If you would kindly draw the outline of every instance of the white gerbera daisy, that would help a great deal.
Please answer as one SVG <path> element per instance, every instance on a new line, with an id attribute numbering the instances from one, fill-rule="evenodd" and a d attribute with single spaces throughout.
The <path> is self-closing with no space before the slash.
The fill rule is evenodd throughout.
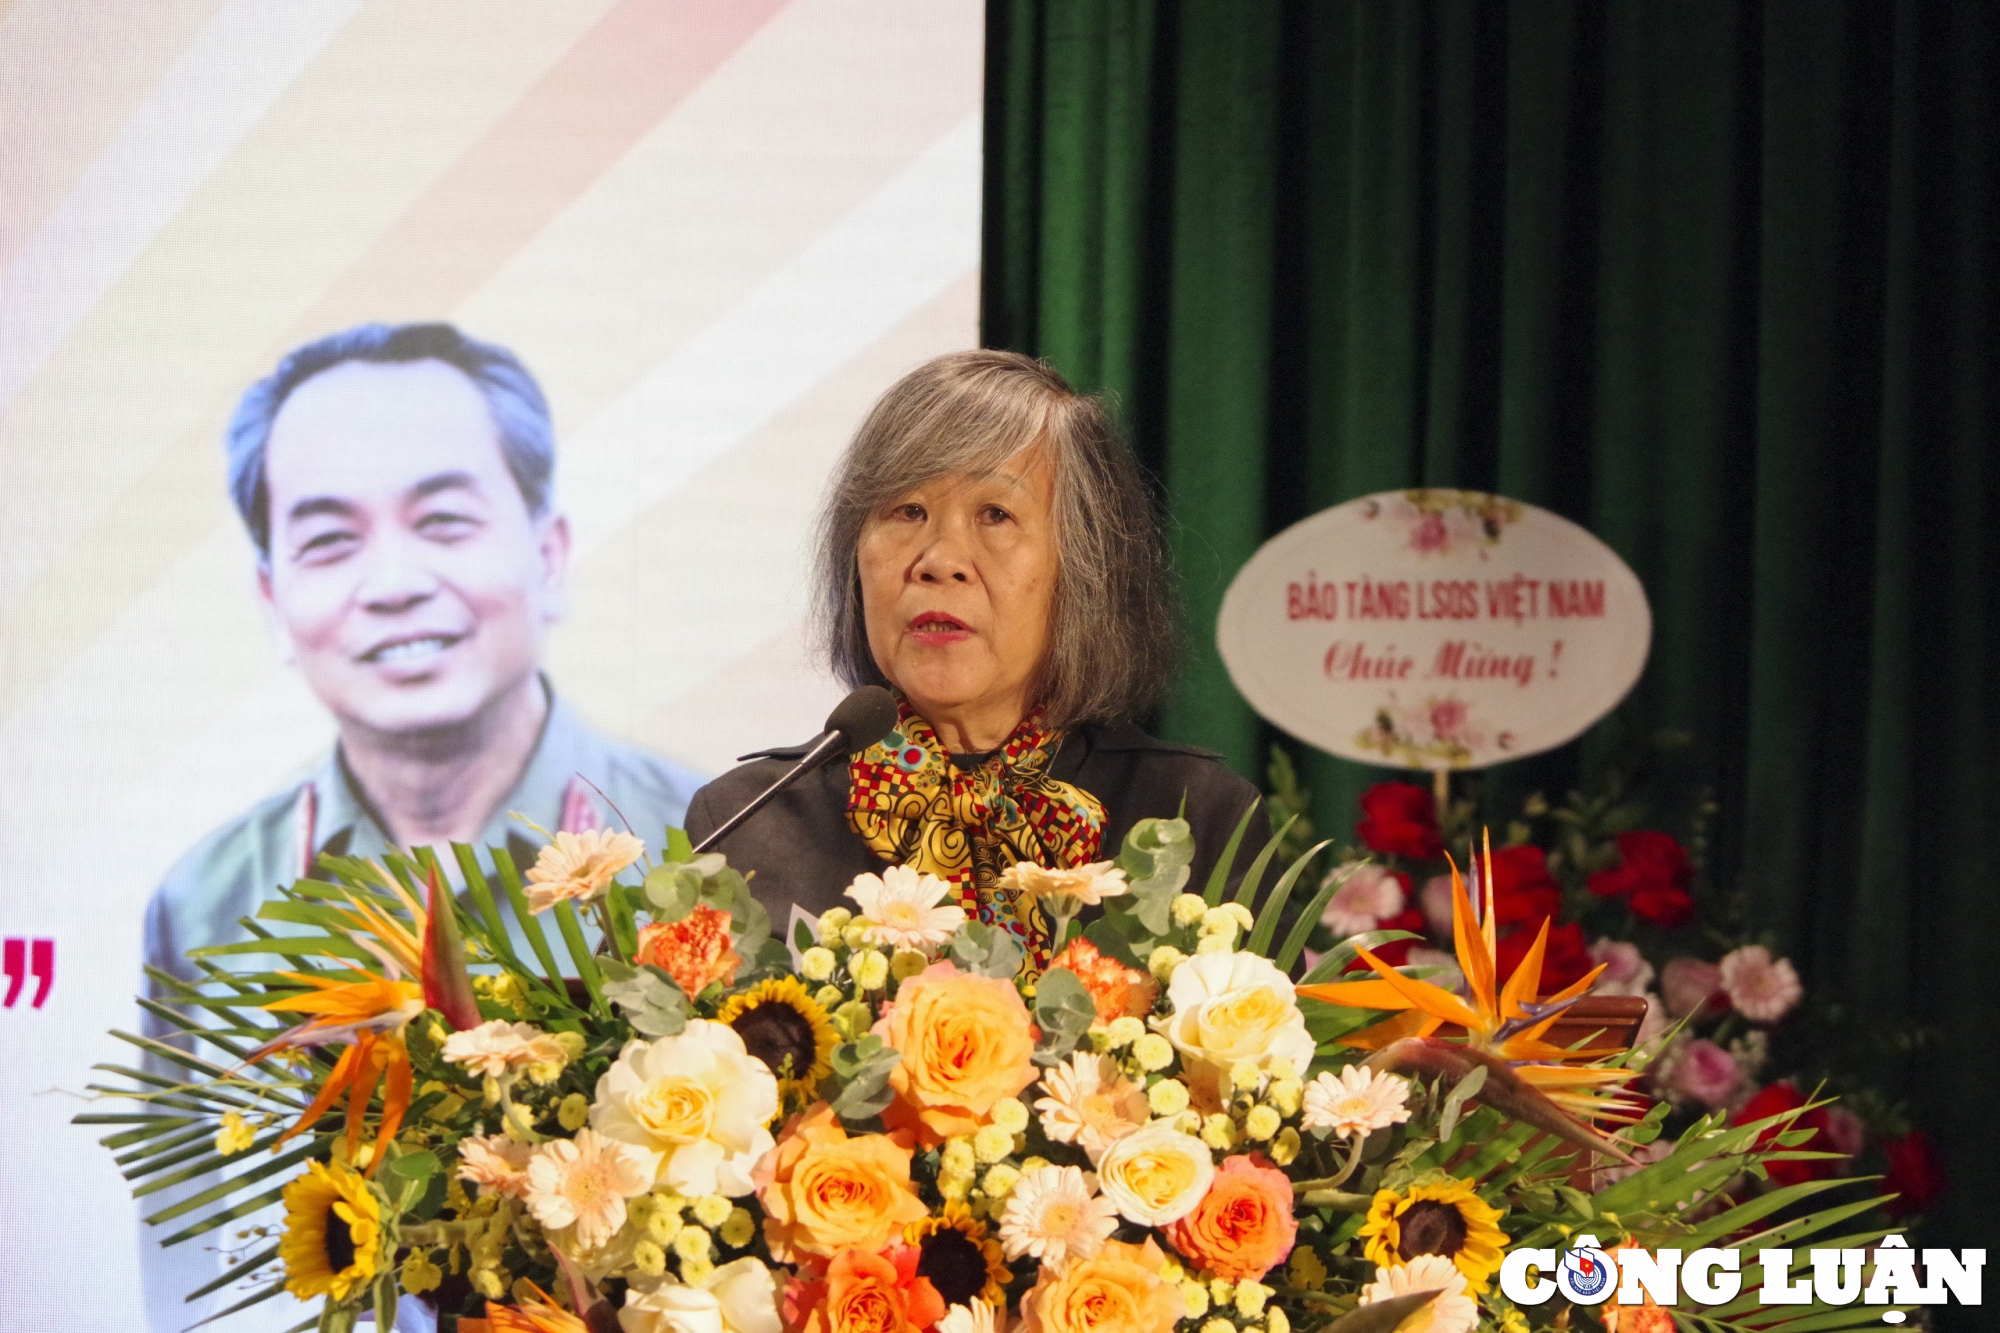
<path id="1" fill-rule="evenodd" d="M 1045 1166 L 1024 1173 L 1009 1194 L 1000 1222 L 999 1235 L 1008 1259 L 1027 1257 L 1057 1267 L 1072 1258 L 1089 1258 L 1096 1255 L 1118 1226 L 1118 1213 L 1111 1201 L 1095 1193 L 1083 1172 L 1074 1166 Z"/>
<path id="2" fill-rule="evenodd" d="M 983 1300 L 974 1299 L 969 1304 L 953 1304 L 935 1327 L 935 1333 L 1002 1333 L 1005 1318 Z"/>
<path id="3" fill-rule="evenodd" d="M 1114 1141 L 1149 1122 L 1152 1113 L 1145 1086 L 1126 1078 L 1113 1058 L 1085 1052 L 1074 1054 L 1042 1077 L 1043 1095 L 1035 1103 L 1045 1135 L 1054 1142 L 1079 1144 L 1094 1164 Z"/>
<path id="4" fill-rule="evenodd" d="M 540 1225 L 551 1230 L 573 1227 L 576 1246 L 589 1251 L 603 1246 L 623 1226 L 627 1215 L 626 1200 L 652 1191 L 660 1155 L 639 1146 L 604 1137 L 587 1128 L 579 1131 L 573 1140 L 554 1140 L 538 1145 L 528 1165 L 526 1199 Z"/>
<path id="5" fill-rule="evenodd" d="M 1406 1102 L 1410 1085 L 1397 1075 L 1375 1072 L 1355 1063 L 1336 1073 L 1324 1071 L 1305 1088 L 1301 1126 L 1310 1132 L 1330 1131 L 1342 1138 L 1361 1137 L 1411 1118 Z"/>
<path id="6" fill-rule="evenodd" d="M 520 1198 L 525 1195 L 527 1184 L 526 1169 L 533 1151 L 531 1145 L 498 1134 L 464 1139 L 458 1145 L 459 1163 L 457 1173 L 459 1179 L 477 1185 L 481 1190 Z"/>
<path id="7" fill-rule="evenodd" d="M 1468 1293 L 1466 1279 L 1448 1257 L 1424 1253 L 1406 1264 L 1376 1269 L 1376 1280 L 1363 1288 L 1359 1299 L 1363 1306 L 1401 1296 L 1433 1290 L 1440 1292 L 1432 1301 L 1397 1324 L 1397 1333 L 1470 1333 L 1478 1323 L 1478 1306 Z"/>
<path id="8" fill-rule="evenodd" d="M 946 943 L 966 918 L 962 907 L 943 903 L 952 890 L 949 881 L 905 866 L 890 866 L 880 875 L 866 872 L 856 877 L 844 892 L 859 904 L 862 913 L 871 923 L 866 932 L 868 942 L 897 949 L 923 950 Z"/>
<path id="9" fill-rule="evenodd" d="M 1039 899 L 1069 898 L 1078 906 L 1096 906 L 1106 899 L 1125 895 L 1130 890 L 1125 874 L 1109 860 L 1071 868 L 1050 868 L 1026 862 L 1017 862 L 1001 873 L 998 882 L 999 887 L 1018 891 L 1027 897 Z"/>
<path id="10" fill-rule="evenodd" d="M 471 1029 L 451 1033 L 442 1045 L 441 1056 L 448 1062 L 463 1065 L 476 1074 L 501 1078 L 533 1064 L 564 1062 L 565 1052 L 552 1036 L 531 1024 L 491 1019 Z"/>

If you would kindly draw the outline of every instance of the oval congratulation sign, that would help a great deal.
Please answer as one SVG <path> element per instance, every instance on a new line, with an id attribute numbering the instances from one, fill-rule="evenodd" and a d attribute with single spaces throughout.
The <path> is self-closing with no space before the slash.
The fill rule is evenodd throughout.
<path id="1" fill-rule="evenodd" d="M 1434 770 L 1482 767 L 1552 748 L 1574 737 L 1617 705 L 1637 680 L 1648 654 L 1652 620 L 1643 588 L 1619 557 L 1585 529 L 1548 511 L 1494 495 L 1455 490 L 1411 490 L 1367 496 L 1319 513 L 1275 536 L 1241 569 L 1224 598 L 1217 631 L 1221 655 L 1240 692 L 1267 720 L 1317 747 L 1360 762 Z"/>

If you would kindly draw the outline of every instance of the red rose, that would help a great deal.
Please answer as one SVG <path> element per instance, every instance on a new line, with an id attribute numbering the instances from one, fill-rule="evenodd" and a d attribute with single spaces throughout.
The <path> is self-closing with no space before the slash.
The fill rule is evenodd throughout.
<path id="1" fill-rule="evenodd" d="M 1629 906 L 1636 917 L 1664 930 L 1677 929 L 1692 920 L 1695 910 L 1694 900 L 1686 891 L 1673 885 L 1648 883 L 1636 888 L 1629 899 Z"/>
<path id="2" fill-rule="evenodd" d="M 1561 890 L 1549 873 L 1545 856 L 1540 848 L 1530 845 L 1503 847 L 1492 853 L 1490 862 L 1493 885 L 1496 925 L 1503 930 L 1510 927 L 1538 925 L 1541 920 L 1553 918 L 1560 909 Z"/>
<path id="3" fill-rule="evenodd" d="M 1768 1085 L 1748 1100 L 1736 1114 L 1733 1123 L 1739 1126 L 1798 1109 L 1806 1104 L 1806 1100 L 1791 1083 L 1781 1081 Z M 1819 1151 L 1828 1149 L 1827 1121 L 1823 1108 L 1816 1108 L 1796 1117 L 1789 1124 L 1768 1128 L 1757 1136 L 1757 1148 L 1775 1149 L 1777 1135 L 1788 1130 L 1807 1130 L 1811 1135 L 1802 1143 L 1794 1145 L 1792 1150 Z M 1786 1186 L 1829 1177 L 1835 1165 L 1830 1159 L 1768 1162 L 1766 1168 L 1773 1185 Z"/>
<path id="4" fill-rule="evenodd" d="M 1377 853 L 1419 859 L 1436 858 L 1442 851 L 1435 805 L 1431 792 L 1420 786 L 1404 783 L 1379 783 L 1367 790 L 1360 799 L 1362 817 L 1355 827 L 1356 836 L 1364 845 Z"/>
<path id="5" fill-rule="evenodd" d="M 1941 1164 L 1922 1130 L 1915 1130 L 1903 1136 L 1885 1141 L 1883 1145 L 1888 1164 L 1883 1184 L 1897 1195 L 1883 1206 L 1891 1216 L 1901 1218 L 1923 1212 L 1944 1192 L 1946 1182 Z"/>
<path id="6" fill-rule="evenodd" d="M 1624 896 L 1647 884 L 1683 887 L 1692 878 L 1693 867 L 1688 854 L 1671 835 L 1657 831 L 1637 830 L 1618 835 L 1616 842 L 1620 855 L 1619 865 L 1590 875 L 1587 885 L 1593 893 L 1603 897 Z"/>
<path id="7" fill-rule="evenodd" d="M 1550 926 L 1543 959 L 1539 989 L 1544 995 L 1557 992 L 1579 981 L 1596 966 L 1580 926 L 1574 922 Z M 1538 920 L 1534 925 L 1516 929 L 1502 936 L 1496 943 L 1497 967 L 1502 984 L 1518 969 L 1541 928 Z"/>

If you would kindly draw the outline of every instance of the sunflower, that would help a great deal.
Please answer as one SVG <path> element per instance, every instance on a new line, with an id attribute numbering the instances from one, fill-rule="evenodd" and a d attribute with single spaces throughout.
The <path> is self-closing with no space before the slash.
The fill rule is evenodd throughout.
<path id="1" fill-rule="evenodd" d="M 381 1206 L 363 1178 L 348 1167 L 312 1161 L 306 1173 L 296 1177 L 282 1192 L 287 1217 L 279 1251 L 287 1272 L 286 1290 L 301 1300 L 327 1295 L 341 1303 L 374 1279 L 380 1266 L 382 1245 Z"/>
<path id="2" fill-rule="evenodd" d="M 795 977 L 768 979 L 727 1000 L 718 1011 L 716 1019 L 732 1028 L 743 1040 L 750 1054 L 762 1060 L 778 1077 L 782 1092 L 808 1098 L 821 1080 L 831 1072 L 830 1055 L 839 1040 L 825 1010 Z"/>
<path id="3" fill-rule="evenodd" d="M 1421 1255 L 1436 1254 L 1450 1259 L 1475 1295 L 1485 1293 L 1489 1279 L 1501 1266 L 1507 1239 L 1498 1224 L 1503 1214 L 1478 1197 L 1471 1182 L 1447 1177 L 1434 1182 L 1414 1184 L 1402 1191 L 1377 1190 L 1359 1235 L 1366 1240 L 1365 1256 L 1370 1262 L 1385 1268 L 1407 1263 Z"/>
<path id="4" fill-rule="evenodd" d="M 948 1306 L 969 1304 L 975 1297 L 994 1307 L 1005 1305 L 1005 1290 L 1012 1277 L 1001 1242 L 991 1234 L 985 1222 L 975 1217 L 964 1201 L 947 1201 L 937 1215 L 906 1225 L 903 1239 L 919 1248 L 918 1276 L 928 1278 Z"/>

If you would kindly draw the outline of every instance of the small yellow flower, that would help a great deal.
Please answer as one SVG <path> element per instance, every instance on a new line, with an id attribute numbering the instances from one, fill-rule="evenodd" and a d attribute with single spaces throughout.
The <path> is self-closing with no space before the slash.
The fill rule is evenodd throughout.
<path id="1" fill-rule="evenodd" d="M 443 1271 L 432 1259 L 429 1250 L 422 1248 L 413 1248 L 406 1257 L 400 1269 L 400 1285 L 402 1290 L 413 1295 L 419 1295 L 436 1289 L 442 1283 Z"/>
<path id="2" fill-rule="evenodd" d="M 1210 1289 L 1213 1299 L 1220 1304 L 1228 1304 L 1233 1301 L 1235 1288 L 1233 1281 L 1225 1278 L 1215 1278 L 1210 1281 Z"/>
<path id="3" fill-rule="evenodd" d="M 1162 1079 L 1151 1086 L 1147 1093 L 1151 1114 L 1162 1118 L 1176 1116 L 1187 1109 L 1190 1103 L 1190 1095 L 1186 1085 L 1175 1079 Z"/>
<path id="4" fill-rule="evenodd" d="M 1266 1311 L 1266 1322 L 1268 1333 L 1290 1333 L 1289 1319 L 1281 1307 L 1273 1306 Z M 1526 1333 L 1525 1326 L 1520 1333 Z"/>
<path id="5" fill-rule="evenodd" d="M 885 955 L 875 950 L 867 950 L 850 958 L 850 971 L 860 989 L 871 992 L 882 989 L 887 983 L 889 975 L 889 962 Z"/>
<path id="6" fill-rule="evenodd" d="M 686 1284 L 698 1287 L 705 1284 L 714 1271 L 715 1266 L 712 1259 L 706 1255 L 683 1260 L 680 1266 L 682 1278 Z"/>
<path id="7" fill-rule="evenodd" d="M 1243 1131 L 1248 1138 L 1261 1142 L 1271 1139 L 1280 1130 L 1281 1118 L 1278 1112 L 1269 1105 L 1260 1104 L 1250 1109 L 1245 1118 Z"/>
<path id="8" fill-rule="evenodd" d="M 1293 1250 L 1287 1269 L 1291 1284 L 1307 1291 L 1323 1291 L 1328 1272 L 1316 1252 L 1304 1246 L 1299 1246 Z"/>
<path id="9" fill-rule="evenodd" d="M 718 1195 L 710 1195 L 697 1200 L 693 1205 L 691 1211 L 695 1220 L 702 1226 L 712 1230 L 721 1226 L 728 1217 L 734 1206 L 728 1198 Z"/>
<path id="10" fill-rule="evenodd" d="M 685 1227 L 673 1241 L 673 1251 L 684 1262 L 709 1257 L 712 1252 L 712 1242 L 709 1232 L 699 1227 Z"/>
<path id="11" fill-rule="evenodd" d="M 1218 954 L 1233 951 L 1233 942 L 1223 935 L 1204 935 L 1197 941 L 1196 952 L 1199 955 Z"/>
<path id="12" fill-rule="evenodd" d="M 856 1041 L 873 1025 L 874 1017 L 868 1005 L 858 1000 L 850 1000 L 840 1005 L 830 1016 L 834 1026 L 847 1040 Z"/>
<path id="13" fill-rule="evenodd" d="M 1264 1309 L 1273 1290 L 1254 1280 L 1245 1279 L 1237 1285 L 1234 1301 L 1236 1311 L 1245 1319 L 1256 1318 Z"/>
<path id="14" fill-rule="evenodd" d="M 947 1141 L 941 1153 L 940 1170 L 947 1173 L 958 1174 L 970 1173 L 976 1165 L 976 1157 L 971 1136 L 959 1136 Z"/>
<path id="15" fill-rule="evenodd" d="M 842 931 L 842 943 L 851 951 L 857 951 L 865 948 L 868 942 L 868 933 L 874 924 L 864 917 L 858 917 L 850 921 Z"/>
<path id="16" fill-rule="evenodd" d="M 940 1195 L 948 1201 L 963 1201 L 970 1192 L 974 1181 L 972 1172 L 941 1171 L 938 1178 L 937 1185 Z"/>
<path id="17" fill-rule="evenodd" d="M 1198 1111 L 1190 1109 L 1184 1111 L 1174 1118 L 1174 1126 L 1179 1132 L 1194 1136 L 1200 1136 L 1204 1120 Z"/>
<path id="18" fill-rule="evenodd" d="M 1229 1074 L 1230 1088 L 1235 1092 L 1255 1094 L 1262 1089 L 1264 1076 L 1257 1062 L 1249 1060 L 1239 1060 L 1230 1067 Z"/>
<path id="19" fill-rule="evenodd" d="M 673 1244 L 685 1227 L 685 1223 L 677 1211 L 662 1208 L 652 1214 L 647 1220 L 646 1233 L 649 1239 L 662 1246 Z"/>
<path id="20" fill-rule="evenodd" d="M 470 1276 L 471 1284 L 477 1293 L 489 1300 L 500 1300 L 507 1293 L 509 1282 L 505 1271 L 489 1267 L 474 1269 Z"/>
<path id="21" fill-rule="evenodd" d="M 559 1123 L 564 1130 L 573 1133 L 581 1128 L 589 1121 L 590 1101 L 581 1093 L 572 1093 L 563 1098 L 559 1105 L 557 1114 Z"/>
<path id="22" fill-rule="evenodd" d="M 813 994 L 814 1001 L 824 1009 L 830 1011 L 837 1007 L 845 998 L 843 992 L 837 987 L 830 985 L 825 985 Z"/>
<path id="23" fill-rule="evenodd" d="M 719 1234 L 725 1246 L 734 1249 L 747 1246 L 755 1235 L 755 1219 L 746 1209 L 738 1207 L 732 1209 L 721 1225 Z"/>
<path id="24" fill-rule="evenodd" d="M 1175 968 L 1186 960 L 1186 955 L 1180 950 L 1170 945 L 1160 945 L 1150 953 L 1147 962 L 1148 970 L 1155 979 L 1163 984 L 1169 981 Z"/>
<path id="25" fill-rule="evenodd" d="M 1204 1120 L 1200 1137 L 1207 1146 L 1216 1151 L 1225 1151 L 1234 1146 L 1238 1140 L 1238 1131 L 1234 1120 L 1226 1114 L 1216 1113 L 1209 1116 Z"/>
<path id="26" fill-rule="evenodd" d="M 1173 1061 L 1173 1048 L 1166 1038 L 1156 1033 L 1149 1033 L 1134 1043 L 1132 1050 L 1133 1057 L 1143 1069 L 1150 1073 L 1166 1069 Z"/>
<path id="27" fill-rule="evenodd" d="M 1184 893 L 1176 896 L 1170 907 L 1171 920 L 1175 926 L 1185 928 L 1195 925 L 1203 920 L 1209 909 L 1205 901 L 1199 894 Z"/>
<path id="28" fill-rule="evenodd" d="M 1290 1080 L 1298 1078 L 1298 1070 L 1289 1057 L 1279 1055 L 1270 1057 L 1265 1061 L 1263 1073 L 1272 1080 Z"/>
<path id="29" fill-rule="evenodd" d="M 1518 1309 L 1509 1308 L 1502 1311 L 1499 1322 L 1500 1333 L 1530 1333 L 1530 1326 L 1526 1318 Z"/>
<path id="30" fill-rule="evenodd" d="M 1295 1078 L 1278 1078 L 1274 1077 L 1266 1092 L 1267 1101 L 1284 1117 L 1296 1115 L 1301 1108 L 1304 1088 L 1303 1082 Z"/>
<path id="31" fill-rule="evenodd" d="M 975 1133 L 972 1143 L 975 1158 L 982 1164 L 989 1164 L 998 1162 L 1009 1154 L 1013 1147 L 1013 1135 L 995 1123 L 983 1126 Z"/>
<path id="32" fill-rule="evenodd" d="M 1206 1315 L 1210 1308 L 1209 1294 L 1205 1285 L 1197 1281 L 1185 1280 L 1180 1285 L 1187 1319 L 1199 1319 Z"/>
<path id="33" fill-rule="evenodd" d="M 818 920 L 819 937 L 828 944 L 840 942 L 844 937 L 845 928 L 854 919 L 851 910 L 843 907 L 829 908 Z"/>
<path id="34" fill-rule="evenodd" d="M 815 946 L 806 950 L 801 958 L 800 974 L 807 980 L 817 983 L 825 983 L 831 978 L 837 961 L 831 950 L 820 946 Z"/>
<path id="35" fill-rule="evenodd" d="M 1234 1324 L 1228 1319 L 1219 1316 L 1208 1320 L 1201 1326 L 1201 1333 L 1237 1333 Z"/>
<path id="36" fill-rule="evenodd" d="M 1274 1164 L 1282 1167 L 1290 1165 L 1297 1157 L 1303 1143 L 1296 1129 L 1286 1126 L 1278 1134 L 1272 1143 L 1269 1152 Z"/>
<path id="37" fill-rule="evenodd" d="M 890 958 L 890 973 L 898 981 L 906 980 L 923 972 L 930 965 L 930 959 L 923 951 L 911 949 L 899 949 Z"/>
<path id="38" fill-rule="evenodd" d="M 1128 1015 L 1121 1015 L 1108 1024 L 1107 1035 L 1110 1048 L 1115 1050 L 1128 1046 L 1145 1034 L 1145 1027 L 1139 1018 Z"/>
<path id="39" fill-rule="evenodd" d="M 640 1240 L 634 1246 L 632 1253 L 632 1263 L 639 1273 L 648 1277 L 658 1277 L 664 1274 L 666 1263 L 666 1254 L 662 1247 L 650 1240 Z"/>
<path id="40" fill-rule="evenodd" d="M 1019 1182 L 1021 1172 L 1010 1164 L 1001 1163 L 993 1166 L 986 1172 L 981 1184 L 982 1191 L 988 1199 L 997 1202 L 1005 1199 Z"/>
<path id="41" fill-rule="evenodd" d="M 246 1151 L 252 1147 L 255 1139 L 255 1131 L 245 1120 L 241 1114 L 232 1111 L 224 1115 L 215 1138 L 215 1150 L 226 1156 Z"/>
<path id="42" fill-rule="evenodd" d="M 1023 1133 L 1028 1127 L 1030 1118 L 1026 1105 L 1017 1097 L 1006 1097 L 995 1103 L 991 1112 L 991 1123 L 1011 1135 Z"/>

